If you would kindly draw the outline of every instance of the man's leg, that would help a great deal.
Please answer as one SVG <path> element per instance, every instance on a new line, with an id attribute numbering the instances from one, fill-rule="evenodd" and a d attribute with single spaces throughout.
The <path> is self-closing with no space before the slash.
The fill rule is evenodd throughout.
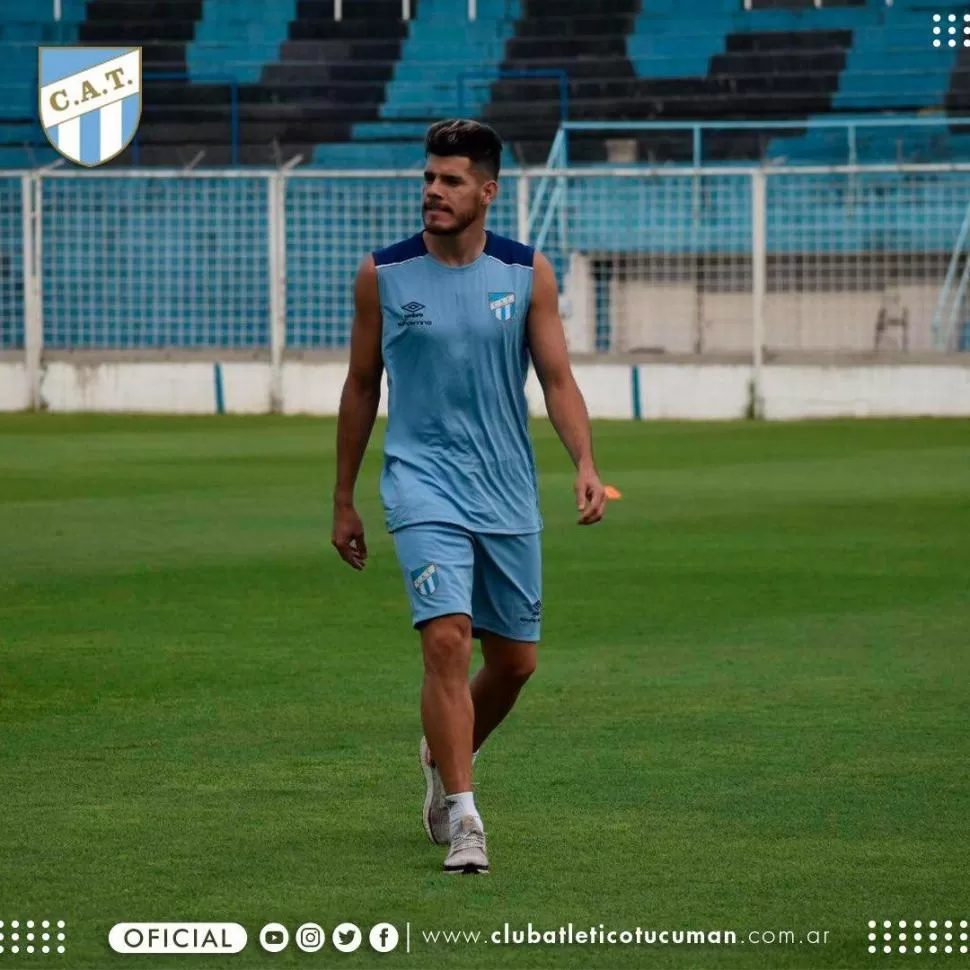
<path id="1" fill-rule="evenodd" d="M 515 703 L 522 688 L 535 670 L 541 623 L 541 535 L 537 533 L 521 535 L 476 535 L 475 564 L 472 599 L 474 632 L 481 639 L 484 664 L 473 680 L 471 690 L 475 713 L 473 745 L 476 752 L 507 715 Z"/>
<path id="2" fill-rule="evenodd" d="M 478 751 L 486 739 L 510 712 L 522 688 L 536 669 L 537 643 L 517 641 L 482 630 L 481 639 L 484 664 L 477 673 L 471 684 L 471 697 L 474 707 L 474 723 L 473 750 Z"/>
<path id="3" fill-rule="evenodd" d="M 474 560 L 473 539 L 465 529 L 437 523 L 429 523 L 402 528 L 392 534 L 408 592 L 414 626 L 421 632 L 425 672 L 421 696 L 421 717 L 427 733 L 420 743 L 420 762 L 427 784 L 422 819 L 426 834 L 436 845 L 450 842 L 458 809 L 479 817 L 472 801 L 470 777 L 473 711 L 468 686 L 470 655 L 470 621 Z M 445 796 L 451 794 L 465 795 L 453 806 Z"/>
<path id="4" fill-rule="evenodd" d="M 472 749 L 474 712 L 468 680 L 471 651 L 471 618 L 462 614 L 439 617 L 428 622 L 421 630 L 425 672 L 421 700 L 421 711 L 424 730 L 443 783 L 450 825 L 450 849 L 442 867 L 445 872 L 474 874 L 489 872 L 483 824 L 474 802 L 472 787 Z"/>
<path id="5" fill-rule="evenodd" d="M 424 678 L 421 695 L 421 716 L 425 734 L 446 793 L 470 792 L 472 788 L 472 763 L 474 711 L 468 680 L 471 652 L 471 620 L 462 613 L 434 618 L 421 627 L 421 636 L 424 664 Z"/>

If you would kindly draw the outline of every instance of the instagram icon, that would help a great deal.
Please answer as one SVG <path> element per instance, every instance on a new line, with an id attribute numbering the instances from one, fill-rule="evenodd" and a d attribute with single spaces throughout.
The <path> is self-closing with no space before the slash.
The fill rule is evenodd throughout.
<path id="1" fill-rule="evenodd" d="M 295 938 L 298 948 L 304 952 L 310 953 L 319 951 L 324 945 L 325 941 L 325 935 L 323 930 L 318 924 L 310 922 L 301 925 L 296 932 Z"/>

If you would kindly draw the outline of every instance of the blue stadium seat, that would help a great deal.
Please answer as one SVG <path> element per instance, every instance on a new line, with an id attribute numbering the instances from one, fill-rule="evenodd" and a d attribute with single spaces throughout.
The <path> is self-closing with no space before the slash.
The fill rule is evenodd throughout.
<path id="1" fill-rule="evenodd" d="M 930 12 L 952 13 L 961 32 L 966 10 L 951 0 L 928 6 L 925 0 L 870 0 L 862 5 L 743 10 L 735 0 L 652 0 L 601 0 L 593 16 L 585 0 L 478 0 L 478 20 L 468 22 L 463 4 L 448 0 L 413 0 L 414 20 L 401 23 L 396 0 L 344 0 L 344 21 L 334 22 L 333 0 L 238 0 L 172 0 L 166 5 L 129 0 L 64 0 L 64 20 L 54 25 L 46 11 L 37 16 L 20 0 L 0 0 L 0 148 L 6 161 L 34 162 L 48 150 L 36 123 L 36 46 L 48 42 L 118 43 L 145 31 L 146 70 L 186 68 L 197 83 L 148 81 L 138 149 L 119 163 L 180 164 L 204 148 L 206 164 L 228 163 L 230 85 L 198 82 L 215 74 L 233 78 L 239 92 L 243 163 L 271 164 L 301 154 L 308 163 L 331 167 L 406 168 L 421 164 L 421 140 L 430 120 L 461 112 L 496 124 L 518 160 L 542 162 L 560 119 L 559 80 L 526 83 L 503 77 L 511 70 L 560 69 L 569 74 L 571 117 L 582 120 L 677 120 L 756 117 L 825 118 L 833 112 L 956 111 L 970 100 L 970 78 L 954 48 L 930 46 Z M 846 142 L 820 130 L 783 136 L 751 130 L 704 136 L 705 164 L 770 157 L 806 162 L 847 161 Z M 939 129 L 859 131 L 858 161 L 964 160 L 970 157 L 968 136 Z M 689 161 L 690 132 L 679 135 L 637 135 L 642 160 Z M 572 163 L 605 161 L 605 139 L 570 139 Z"/>
<path id="2" fill-rule="evenodd" d="M 258 0 L 238 0 L 234 3 L 227 3 L 222 0 L 207 0 L 204 6 L 202 19 L 196 24 L 195 39 L 186 49 L 186 61 L 189 72 L 194 78 L 216 74 L 233 76 L 238 83 L 255 83 L 259 81 L 264 64 L 272 62 L 278 58 L 280 45 L 287 39 L 288 26 L 296 12 L 296 0 L 274 0 L 273 4 Z"/>
<path id="3" fill-rule="evenodd" d="M 77 43 L 79 25 L 85 17 L 85 0 L 62 0 L 62 20 L 54 22 L 50 5 L 45 3 L 42 14 L 19 0 L 0 0 L 0 167 L 9 168 L 46 163 L 59 155 L 47 145 L 38 122 L 38 92 L 37 87 L 38 45 L 63 45 Z M 32 145 L 32 151 L 24 150 L 25 142 Z"/>
<path id="4" fill-rule="evenodd" d="M 320 145 L 314 153 L 313 163 L 330 167 L 347 164 L 347 160 L 361 158 L 364 166 L 406 168 L 421 163 L 420 143 L 430 120 L 462 113 L 471 117 L 479 117 L 490 92 L 487 84 L 497 76 L 505 44 L 519 15 L 519 0 L 478 0 L 476 21 L 467 21 L 459 14 L 459 24 L 454 23 L 455 3 L 443 0 L 419 0 L 416 16 L 409 24 L 408 34 L 379 110 L 381 120 L 354 124 L 352 131 L 353 142 L 372 143 L 370 151 L 359 154 L 346 145 Z M 401 139 L 413 142 L 400 148 L 392 143 Z M 463 104 L 459 105 L 459 83 L 463 92 Z M 456 44 L 456 31 L 461 41 Z"/>

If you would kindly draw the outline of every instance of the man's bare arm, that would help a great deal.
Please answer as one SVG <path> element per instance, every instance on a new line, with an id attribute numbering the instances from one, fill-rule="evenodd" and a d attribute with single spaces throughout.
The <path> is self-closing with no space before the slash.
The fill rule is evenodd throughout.
<path id="1" fill-rule="evenodd" d="M 527 326 L 530 349 L 537 375 L 543 390 L 549 418 L 577 468 L 576 485 L 578 508 L 584 512 L 579 522 L 589 524 L 601 518 L 606 501 L 594 462 L 589 417 L 585 402 L 571 369 L 564 331 L 558 308 L 558 290 L 553 270 L 547 258 L 537 252 L 535 256 L 533 290 Z"/>
<path id="2" fill-rule="evenodd" d="M 571 369 L 564 332 L 558 309 L 558 291 L 553 270 L 546 257 L 537 252 L 535 258 L 533 291 L 528 322 L 528 334 L 531 353 L 538 378 L 542 387 L 550 420 L 577 468 L 593 465 L 590 425 L 586 406 Z"/>
<path id="3" fill-rule="evenodd" d="M 373 258 L 369 256 L 360 264 L 355 285 L 355 312 L 351 337 L 350 365 L 342 392 L 337 425 L 337 471 L 334 501 L 332 543 L 343 559 L 356 569 L 363 569 L 367 558 L 367 552 L 363 525 L 354 507 L 354 494 L 358 475 L 376 417 L 380 399 L 383 366 L 382 349 L 382 321 L 376 271 Z"/>
<path id="4" fill-rule="evenodd" d="M 376 272 L 372 256 L 368 256 L 361 264 L 357 274 L 355 286 L 355 314 L 352 328 L 349 369 L 342 392 L 337 421 L 337 476 L 334 498 L 335 503 L 353 505 L 355 485 L 376 417 L 380 399 L 383 364 L 381 345 L 382 324 Z"/>

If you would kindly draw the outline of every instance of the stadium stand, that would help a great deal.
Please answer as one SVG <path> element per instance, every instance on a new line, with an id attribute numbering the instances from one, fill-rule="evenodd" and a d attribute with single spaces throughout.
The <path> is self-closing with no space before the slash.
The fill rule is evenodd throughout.
<path id="1" fill-rule="evenodd" d="M 296 16 L 296 0 L 275 0 L 271 4 L 254 0 L 241 0 L 235 3 L 206 3 L 195 29 L 194 41 L 186 49 L 186 62 L 193 80 L 201 79 L 208 75 L 225 73 L 241 84 L 259 83 L 263 64 L 272 63 L 278 59 L 280 48 L 287 38 L 289 24 Z"/>
<path id="2" fill-rule="evenodd" d="M 113 165 L 186 165 L 204 153 L 202 165 L 278 165 L 299 155 L 307 165 L 354 170 L 421 165 L 420 139 L 429 121 L 456 112 L 496 124 L 508 143 L 510 162 L 542 163 L 563 116 L 562 79 L 566 80 L 569 118 L 597 122 L 713 122 L 722 126 L 703 138 L 704 164 L 738 160 L 845 161 L 846 141 L 810 125 L 820 119 L 861 118 L 885 112 L 959 114 L 970 102 L 969 49 L 932 46 L 931 13 L 919 0 L 872 1 L 817 8 L 800 0 L 753 0 L 754 10 L 726 0 L 599 0 L 595 16 L 581 0 L 478 0 L 475 20 L 454 0 L 410 0 L 411 21 L 401 20 L 400 0 L 343 0 L 343 18 L 337 21 L 332 0 L 171 0 L 65 0 L 59 24 L 14 0 L 0 0 L 1 161 L 9 167 L 46 163 L 58 157 L 40 132 L 36 115 L 36 45 L 50 42 L 143 47 L 146 67 L 145 105 L 138 139 Z M 267 182 L 254 174 L 206 179 L 183 191 L 170 180 L 91 179 L 66 191 L 55 177 L 45 186 L 44 205 L 57 214 L 59 233 L 44 245 L 50 267 L 66 266 L 93 226 L 107 241 L 108 259 L 120 262 L 119 240 L 130 237 L 121 272 L 107 277 L 98 262 L 45 278 L 46 346 L 198 346 L 214 339 L 239 350 L 266 346 L 269 330 Z M 564 285 L 587 274 L 597 308 L 597 349 L 613 346 L 609 319 L 617 285 L 695 286 L 747 292 L 752 199 L 750 178 L 718 172 L 700 183 L 679 172 L 672 178 L 572 178 L 567 204 L 545 204 L 542 243 Z M 766 222 L 769 276 L 809 290 L 844 272 L 846 285 L 879 289 L 892 275 L 902 285 L 931 287 L 923 253 L 945 267 L 967 206 L 951 184 L 910 178 L 896 172 L 875 177 L 772 181 Z M 411 226 L 412 180 L 365 180 L 346 174 L 340 179 L 291 179 L 285 193 L 287 346 L 292 349 L 344 346 L 350 314 L 348 281 L 363 247 L 389 242 Z M 569 164 L 613 161 L 684 162 L 692 158 L 692 133 L 627 128 L 616 136 L 570 134 Z M 902 125 L 858 134 L 856 156 L 862 161 L 970 159 L 968 136 L 938 128 L 930 135 Z M 0 251 L 0 305 L 16 305 L 20 243 L 12 234 L 8 252 Z M 496 231 L 514 235 L 521 223 L 515 190 L 502 192 L 490 219 Z M 14 226 L 21 210 L 19 180 L 9 177 L 0 187 L 0 222 Z M 963 29 L 963 8 L 941 4 L 942 30 Z M 757 126 L 772 118 L 793 122 L 784 137 Z M 186 288 L 209 301 L 186 312 Z M 185 327 L 197 315 L 209 321 L 207 330 Z M 18 340 L 8 321 L 0 344 Z M 154 280 L 148 312 L 142 282 Z M 193 274 L 215 266 L 203 281 Z"/>
<path id="3" fill-rule="evenodd" d="M 421 0 L 387 89 L 384 102 L 379 107 L 380 121 L 354 124 L 352 141 L 318 146 L 314 154 L 313 163 L 339 167 L 381 167 L 408 168 L 420 163 L 420 151 L 416 151 L 429 119 L 460 113 L 480 118 L 488 97 L 488 87 L 483 85 L 497 77 L 505 46 L 519 13 L 518 0 L 478 0 L 476 20 L 461 24 L 462 43 L 455 45 L 454 3 L 447 0 Z M 457 86 L 463 86 L 464 104 L 457 105 Z"/>
<path id="4" fill-rule="evenodd" d="M 85 18 L 85 0 L 64 0 L 61 22 L 53 22 L 47 9 L 44 16 L 39 16 L 19 0 L 0 0 L 0 167 L 13 167 L 29 164 L 45 164 L 59 157 L 47 141 L 40 127 L 37 106 L 37 46 L 44 44 L 69 44 L 77 42 L 79 26 Z"/>
<path id="5" fill-rule="evenodd" d="M 506 137 L 514 160 L 542 162 L 563 113 L 557 71 L 568 76 L 569 118 L 601 121 L 787 119 L 925 111 L 959 114 L 970 106 L 970 50 L 931 46 L 930 9 L 923 0 L 828 2 L 820 10 L 804 0 L 758 0 L 751 11 L 726 0 L 600 0 L 593 15 L 585 0 L 478 0 L 478 19 L 468 22 L 462 5 L 444 0 L 411 0 L 411 21 L 402 21 L 400 0 L 343 0 L 343 20 L 335 21 L 333 0 L 238 1 L 215 0 L 64 0 L 62 21 L 16 0 L 0 0 L 1 163 L 8 166 L 49 162 L 54 156 L 36 120 L 36 44 L 71 43 L 143 46 L 147 78 L 143 119 L 136 144 L 116 164 L 184 164 L 204 152 L 203 165 L 231 163 L 230 142 L 239 134 L 238 162 L 274 165 L 298 154 L 309 164 L 344 167 L 404 167 L 418 163 L 420 136 L 429 120 L 459 111 L 494 122 Z M 705 138 L 706 161 L 783 157 L 793 161 L 841 160 L 824 132 L 793 129 L 782 137 L 761 131 L 724 131 Z M 885 129 L 859 144 L 859 160 L 917 160 L 957 158 L 970 153 L 966 137 Z M 686 161 L 690 156 L 690 133 L 637 132 L 628 148 L 640 162 Z M 572 139 L 570 161 L 605 161 L 611 152 L 604 137 Z M 953 11 L 963 24 L 964 7 L 946 0 L 930 6 L 944 16 Z M 238 133 L 233 129 L 231 103 L 238 100 Z M 532 70 L 554 75 L 545 78 L 520 76 Z"/>
<path id="6" fill-rule="evenodd" d="M 335 21 L 333 0 L 299 0 L 297 4 L 267 5 L 254 0 L 233 5 L 208 3 L 204 17 L 201 3 L 192 1 L 152 7 L 168 23 L 164 28 L 146 23 L 146 30 L 166 39 L 158 66 L 184 74 L 181 80 L 153 81 L 152 98 L 147 98 L 139 136 L 138 161 L 144 164 L 186 162 L 203 150 L 206 164 L 229 164 L 232 132 L 231 105 L 233 87 L 238 92 L 240 160 L 242 164 L 278 164 L 298 154 L 309 160 L 316 143 L 347 143 L 354 123 L 376 119 L 409 25 L 401 20 L 398 0 L 372 0 L 345 3 L 345 16 Z M 90 41 L 115 42 L 117 24 L 126 10 L 137 10 L 143 0 L 94 0 L 117 19 L 112 25 L 103 20 L 85 25 Z M 146 71 L 154 67 L 154 48 L 145 51 Z"/>

